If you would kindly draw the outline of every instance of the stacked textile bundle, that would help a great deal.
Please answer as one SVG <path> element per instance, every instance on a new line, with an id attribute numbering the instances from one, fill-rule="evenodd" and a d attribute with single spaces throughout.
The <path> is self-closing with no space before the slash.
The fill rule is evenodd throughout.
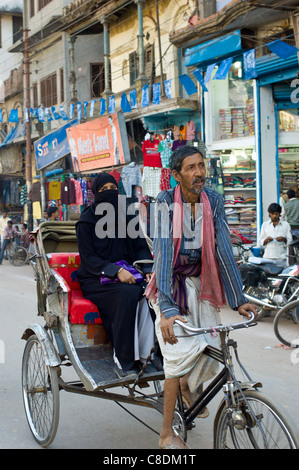
<path id="1" fill-rule="evenodd" d="M 232 111 L 229 107 L 225 109 L 219 109 L 220 121 L 220 139 L 231 139 L 232 137 L 232 132 L 231 111 Z"/>
<path id="2" fill-rule="evenodd" d="M 244 123 L 244 115 L 243 108 L 235 108 L 231 110 L 232 120 L 232 137 L 235 138 L 243 137 L 244 135 L 245 128 Z"/>

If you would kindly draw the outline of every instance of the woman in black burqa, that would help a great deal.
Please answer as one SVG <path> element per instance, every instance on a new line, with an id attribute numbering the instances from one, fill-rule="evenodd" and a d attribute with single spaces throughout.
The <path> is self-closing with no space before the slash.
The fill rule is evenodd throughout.
<path id="1" fill-rule="evenodd" d="M 118 219 L 119 203 L 117 184 L 114 178 L 109 173 L 101 173 L 95 179 L 92 189 L 94 196 L 94 202 L 82 214 L 76 225 L 76 230 L 81 263 L 78 272 L 78 278 L 84 297 L 90 300 L 98 307 L 104 326 L 114 350 L 115 370 L 118 376 L 127 378 L 137 374 L 134 368 L 134 362 L 147 356 L 154 342 L 154 326 L 144 294 L 146 282 L 136 283 L 134 276 L 128 271 L 114 263 L 124 260 L 132 265 L 135 260 L 152 260 L 152 256 L 144 237 L 131 238 L 127 235 L 123 238 L 118 236 Z M 107 218 L 108 211 L 102 210 L 104 202 L 113 206 L 115 216 L 113 220 L 109 219 L 107 223 L 115 223 L 115 237 L 110 235 L 103 237 L 101 229 L 105 228 L 103 216 Z M 149 280 L 152 264 L 143 264 L 143 272 L 145 280 Z M 115 280 L 118 276 L 119 282 L 114 282 L 103 284 L 99 280 L 103 277 Z M 125 216 L 124 224 L 129 222 L 128 216 Z"/>

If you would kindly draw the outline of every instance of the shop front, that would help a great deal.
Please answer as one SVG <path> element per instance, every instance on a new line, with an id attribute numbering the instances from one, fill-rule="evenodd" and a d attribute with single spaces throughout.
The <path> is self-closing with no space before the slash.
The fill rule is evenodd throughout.
<path id="1" fill-rule="evenodd" d="M 298 187 L 299 181 L 299 92 L 298 67 L 298 57 L 296 53 L 284 59 L 272 54 L 257 60 L 257 97 L 259 113 L 258 156 L 261 168 L 261 182 L 262 192 L 261 196 L 262 206 L 262 216 L 264 221 L 268 218 L 267 208 L 271 202 L 279 202 L 283 204 L 282 195 L 285 199 L 287 190 L 292 187 Z"/>
<path id="2" fill-rule="evenodd" d="M 35 152 L 37 169 L 39 173 L 35 179 L 30 192 L 30 197 L 32 201 L 34 218 L 37 225 L 43 218 L 43 211 L 51 206 L 59 207 L 59 220 L 77 220 L 80 216 L 82 210 L 93 202 L 92 186 L 96 175 L 100 172 L 108 172 L 112 174 L 118 183 L 119 193 L 126 196 L 128 202 L 140 200 L 142 193 L 142 173 L 138 164 L 130 160 L 129 144 L 124 117 L 122 113 L 113 113 L 81 124 L 77 121 L 72 121 L 58 130 L 51 133 L 35 142 Z"/>
<path id="3" fill-rule="evenodd" d="M 236 234 L 247 243 L 255 243 L 257 236 L 257 219 L 259 215 L 258 187 L 255 130 L 256 124 L 256 94 L 255 79 L 245 79 L 242 37 L 240 30 L 234 34 L 228 35 L 213 41 L 211 50 L 210 41 L 186 50 L 186 62 L 191 66 L 200 68 L 204 81 L 204 87 L 202 93 L 202 133 L 205 143 L 209 160 L 207 185 L 223 194 L 226 213 L 231 232 Z"/>
<path id="4" fill-rule="evenodd" d="M 0 210 L 6 210 L 13 223 L 19 226 L 24 220 L 24 210 L 27 200 L 27 190 L 25 178 L 24 153 L 25 131 L 23 124 L 18 123 L 6 137 L 0 147 Z"/>

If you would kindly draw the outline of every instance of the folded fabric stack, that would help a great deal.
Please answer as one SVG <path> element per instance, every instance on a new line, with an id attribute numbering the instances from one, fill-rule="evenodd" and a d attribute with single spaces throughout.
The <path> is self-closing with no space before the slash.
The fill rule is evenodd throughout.
<path id="1" fill-rule="evenodd" d="M 254 209 L 252 208 L 242 208 L 241 212 L 240 213 L 240 222 L 246 224 L 252 224 L 256 222 L 256 214 Z"/>
<path id="2" fill-rule="evenodd" d="M 239 222 L 239 212 L 237 209 L 229 208 L 230 209 L 226 209 L 225 211 L 227 219 L 227 220 L 230 225 L 236 223 L 238 224 Z"/>
<path id="3" fill-rule="evenodd" d="M 296 162 L 292 160 L 281 160 L 279 164 L 279 169 L 282 171 L 288 171 L 293 172 L 295 170 L 296 166 Z"/>
<path id="4" fill-rule="evenodd" d="M 235 108 L 231 110 L 232 122 L 232 137 L 235 138 L 243 137 L 244 135 L 245 128 L 244 121 L 244 115 L 243 108 Z"/>
<path id="5" fill-rule="evenodd" d="M 250 197 L 246 197 L 245 200 L 245 204 L 256 204 L 256 197 L 254 196 L 248 196 Z"/>
<path id="6" fill-rule="evenodd" d="M 254 188 L 255 186 L 256 181 L 255 178 L 249 177 L 251 178 L 244 178 L 243 180 L 243 184 L 244 188 Z"/>
<path id="7" fill-rule="evenodd" d="M 246 136 L 250 135 L 254 135 L 255 128 L 254 119 L 255 114 L 254 109 L 254 100 L 253 98 L 246 100 L 246 109 L 245 128 L 245 134 Z"/>
<path id="8" fill-rule="evenodd" d="M 241 171 L 250 171 L 251 169 L 251 160 L 247 159 L 238 159 L 236 166 L 236 170 Z"/>
<path id="9" fill-rule="evenodd" d="M 291 187 L 298 184 L 298 182 L 297 175 L 294 173 L 284 173 L 283 175 L 282 173 L 281 184 L 281 190 L 284 192 L 288 190 Z"/>
<path id="10" fill-rule="evenodd" d="M 228 139 L 232 138 L 232 128 L 231 115 L 231 111 L 230 107 L 225 109 L 219 109 L 220 123 L 220 139 Z"/>

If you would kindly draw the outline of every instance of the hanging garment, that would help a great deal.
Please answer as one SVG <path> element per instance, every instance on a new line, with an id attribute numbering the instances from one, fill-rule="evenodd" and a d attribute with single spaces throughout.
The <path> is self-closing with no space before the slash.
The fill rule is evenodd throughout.
<path id="1" fill-rule="evenodd" d="M 127 197 L 132 197 L 132 186 L 142 186 L 142 176 L 141 172 L 140 167 L 133 162 L 128 165 L 122 169 L 121 176 L 122 181 Z"/>
<path id="2" fill-rule="evenodd" d="M 158 152 L 159 142 L 158 140 L 154 140 L 150 139 L 151 140 L 145 140 L 143 143 L 142 147 L 143 157 L 143 161 L 144 167 L 153 167 L 160 168 L 162 167 L 160 153 Z"/>
<path id="3" fill-rule="evenodd" d="M 189 140 L 193 140 L 195 139 L 195 135 L 196 129 L 195 122 L 191 120 L 186 123 L 186 139 Z"/>
<path id="4" fill-rule="evenodd" d="M 144 167 L 143 172 L 142 182 L 142 186 L 143 194 L 153 198 L 156 198 L 157 196 L 160 192 L 161 168 L 158 168 Z"/>
<path id="5" fill-rule="evenodd" d="M 169 166 L 169 160 L 172 154 L 172 152 L 173 140 L 168 138 L 165 139 L 160 141 L 158 149 L 159 153 L 160 152 L 162 167 L 164 168 L 168 168 Z"/>
<path id="6" fill-rule="evenodd" d="M 186 145 L 186 143 L 187 141 L 183 139 L 178 139 L 180 140 L 175 140 L 173 143 L 172 149 L 173 151 L 177 149 L 178 147 Z"/>
<path id="7" fill-rule="evenodd" d="M 76 198 L 74 182 L 71 180 L 67 179 L 61 183 L 61 203 L 67 205 L 76 203 Z"/>
<path id="8" fill-rule="evenodd" d="M 75 192 L 75 203 L 78 205 L 83 205 L 83 199 L 81 185 L 79 181 L 74 178 L 70 179 L 73 181 Z"/>
<path id="9" fill-rule="evenodd" d="M 87 195 L 87 184 L 85 180 L 80 178 L 78 180 L 80 183 L 82 194 L 83 200 L 83 204 L 87 204 L 88 200 Z"/>
<path id="10" fill-rule="evenodd" d="M 161 191 L 170 189 L 171 187 L 170 182 L 171 174 L 171 170 L 168 168 L 162 168 L 161 171 L 160 187 Z"/>
<path id="11" fill-rule="evenodd" d="M 59 181 L 50 181 L 48 187 L 48 196 L 49 200 L 53 200 L 51 199 L 57 200 L 61 198 L 61 182 Z"/>

